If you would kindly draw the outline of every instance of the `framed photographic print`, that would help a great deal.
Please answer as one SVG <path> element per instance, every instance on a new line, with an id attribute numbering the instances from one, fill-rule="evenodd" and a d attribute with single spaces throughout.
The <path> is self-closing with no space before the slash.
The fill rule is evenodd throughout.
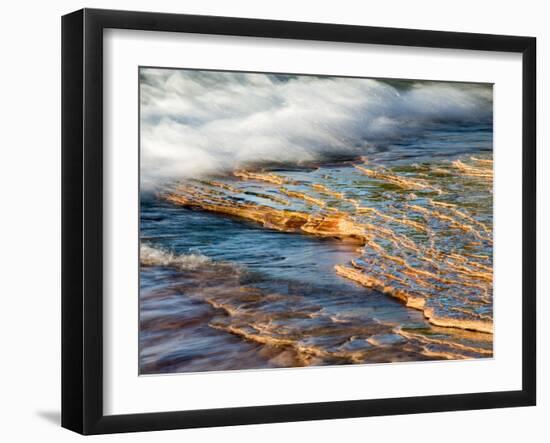
<path id="1" fill-rule="evenodd" d="M 92 434 L 535 405 L 536 398 L 535 291 L 535 77 L 536 43 L 534 38 L 250 19 L 84 9 L 62 17 L 62 159 L 63 163 L 62 426 L 84 434 Z"/>

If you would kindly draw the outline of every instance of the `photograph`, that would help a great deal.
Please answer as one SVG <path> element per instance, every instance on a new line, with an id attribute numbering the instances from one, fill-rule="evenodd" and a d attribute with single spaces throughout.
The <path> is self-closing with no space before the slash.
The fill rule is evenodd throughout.
<path id="1" fill-rule="evenodd" d="M 150 375 L 220 371 L 487 359 L 493 355 L 493 84 L 423 79 L 366 78 L 293 73 L 246 72 L 149 66 L 139 66 L 139 295 L 139 375 Z"/>

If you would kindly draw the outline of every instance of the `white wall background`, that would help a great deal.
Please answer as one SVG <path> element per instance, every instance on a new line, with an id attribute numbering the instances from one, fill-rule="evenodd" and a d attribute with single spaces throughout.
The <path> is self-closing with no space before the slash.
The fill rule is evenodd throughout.
<path id="1" fill-rule="evenodd" d="M 549 156 L 542 151 L 546 131 L 544 123 L 550 121 L 550 94 L 542 79 L 550 77 L 550 30 L 545 2 L 535 0 L 488 2 L 465 0 L 455 2 L 427 1 L 360 2 L 349 0 L 335 2 L 280 0 L 270 2 L 239 0 L 190 0 L 183 2 L 131 0 L 87 1 L 54 0 L 50 2 L 11 1 L 3 3 L 0 45 L 0 122 L 0 188 L 2 208 L 0 212 L 0 437 L 2 441 L 76 441 L 84 438 L 59 427 L 60 401 L 60 15 L 85 6 L 92 7 L 312 21 L 536 36 L 538 40 L 539 203 L 550 194 L 548 182 L 542 176 L 543 168 L 550 173 Z M 550 327 L 544 314 L 550 305 L 544 298 L 550 289 L 550 282 L 539 277 L 539 407 L 325 421 L 105 436 L 97 437 L 93 441 L 167 442 L 171 441 L 274 442 L 303 440 L 330 442 L 346 439 L 418 442 L 423 441 L 546 441 L 550 435 L 550 384 L 547 379 L 550 368 Z M 539 227 L 539 275 L 547 272 L 550 261 L 548 235 Z M 539 226 L 550 223 L 550 205 L 539 207 Z"/>

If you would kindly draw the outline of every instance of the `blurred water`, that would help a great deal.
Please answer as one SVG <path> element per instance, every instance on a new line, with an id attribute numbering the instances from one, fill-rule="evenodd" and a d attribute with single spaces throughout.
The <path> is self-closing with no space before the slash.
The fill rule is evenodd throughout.
<path id="1" fill-rule="evenodd" d="M 354 262 L 369 270 L 369 275 L 401 272 L 392 261 L 383 261 L 366 246 L 362 249 L 350 242 L 271 229 L 239 218 L 175 205 L 155 196 L 143 194 L 141 204 L 140 230 L 142 249 L 142 264 L 140 274 L 140 370 L 142 374 L 314 365 L 426 360 L 426 359 L 487 357 L 492 355 L 492 335 L 452 328 L 442 328 L 428 322 L 421 311 L 409 308 L 394 298 L 338 275 L 334 266 Z M 259 181 L 220 177 L 216 180 L 237 190 L 223 195 L 232 204 L 251 204 L 315 214 L 330 210 L 353 214 L 353 220 L 391 227 L 396 235 L 405 236 L 424 248 L 433 244 L 446 253 L 470 251 L 473 245 L 489 257 L 485 263 L 492 267 L 492 244 L 489 240 L 473 238 L 474 233 L 444 225 L 445 219 L 428 220 L 420 211 L 430 207 L 431 198 L 456 204 L 481 223 L 492 227 L 492 194 L 487 182 L 455 175 L 452 161 L 477 156 L 489 159 L 492 151 L 492 128 L 486 125 L 433 126 L 418 136 L 367 150 L 368 168 L 383 166 L 386 171 L 441 187 L 446 192 L 441 196 L 431 189 L 412 192 L 364 175 L 349 161 L 344 159 L 316 167 L 295 165 L 270 168 L 272 172 L 290 182 L 284 187 Z M 423 290 L 436 313 L 446 317 L 482 316 L 492 319 L 492 289 L 489 302 L 480 304 L 477 292 L 463 294 L 464 286 L 446 285 L 447 297 L 441 297 L 441 286 Z M 388 222 L 388 215 L 401 217 L 405 209 L 407 220 L 426 223 L 430 235 L 403 224 Z M 284 189 L 307 194 L 323 201 L 323 207 L 284 194 Z M 312 184 L 321 184 L 355 202 L 329 197 L 312 189 Z M 417 258 L 397 250 L 383 238 L 377 241 L 388 251 L 412 261 Z M 379 210 L 385 217 L 353 213 L 358 206 Z M 434 165 L 453 171 L 452 175 L 433 173 Z M 453 268 L 447 274 L 460 279 Z M 217 197 L 220 191 L 205 187 Z M 449 306 L 458 306 L 459 311 L 448 310 Z"/>

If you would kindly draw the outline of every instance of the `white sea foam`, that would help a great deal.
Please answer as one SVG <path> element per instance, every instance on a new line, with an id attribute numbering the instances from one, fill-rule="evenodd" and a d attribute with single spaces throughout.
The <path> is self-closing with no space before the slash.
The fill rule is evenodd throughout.
<path id="1" fill-rule="evenodd" d="M 446 121 L 490 122 L 492 118 L 492 85 L 436 82 L 391 82 L 366 79 L 294 76 L 144 68 L 140 71 L 141 105 L 141 149 L 142 185 L 146 188 L 164 179 L 197 177 L 206 174 L 223 172 L 260 161 L 297 163 L 320 160 L 328 154 L 359 155 L 381 140 L 389 140 L 422 128 L 431 123 Z"/>
<path id="2" fill-rule="evenodd" d="M 140 248 L 140 260 L 141 264 L 151 266 L 167 266 L 174 267 L 180 270 L 193 270 L 211 262 L 209 258 L 200 254 L 183 254 L 179 255 L 164 249 L 157 248 L 147 244 L 142 244 Z"/>

